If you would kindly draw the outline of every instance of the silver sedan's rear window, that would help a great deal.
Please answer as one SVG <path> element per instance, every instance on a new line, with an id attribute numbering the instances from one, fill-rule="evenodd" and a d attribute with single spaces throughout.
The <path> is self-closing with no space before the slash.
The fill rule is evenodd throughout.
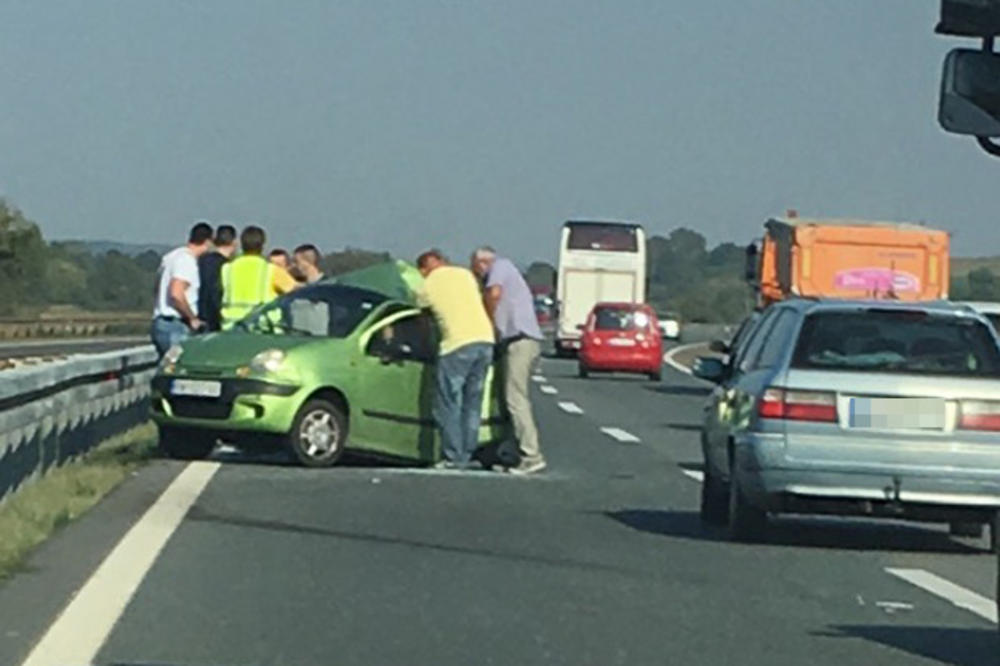
<path id="1" fill-rule="evenodd" d="M 978 377 L 1000 377 L 1000 351 L 988 327 L 976 320 L 944 314 L 934 314 L 919 310 L 873 310 L 818 312 L 807 316 L 800 333 L 792 363 L 794 368 L 883 372 Z"/>

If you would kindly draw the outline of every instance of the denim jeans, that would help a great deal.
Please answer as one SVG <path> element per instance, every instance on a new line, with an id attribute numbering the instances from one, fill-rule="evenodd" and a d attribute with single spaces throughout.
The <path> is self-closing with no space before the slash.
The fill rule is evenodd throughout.
<path id="1" fill-rule="evenodd" d="M 151 339 L 161 359 L 171 347 L 184 341 L 189 335 L 189 330 L 187 326 L 183 321 L 175 319 L 166 319 L 161 317 L 153 318 L 151 329 Z"/>
<path id="2" fill-rule="evenodd" d="M 459 464 L 466 464 L 470 461 L 478 446 L 486 375 L 493 359 L 493 345 L 484 343 L 473 343 L 439 357 L 437 362 L 436 389 L 434 416 L 441 433 L 441 449 L 444 459 Z"/>

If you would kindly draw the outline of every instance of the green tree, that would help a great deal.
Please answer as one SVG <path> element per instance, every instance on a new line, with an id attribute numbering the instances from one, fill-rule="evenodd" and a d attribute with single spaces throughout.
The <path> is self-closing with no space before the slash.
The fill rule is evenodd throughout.
<path id="1" fill-rule="evenodd" d="M 0 279 L 3 283 L 3 289 L 0 289 L 0 313 L 9 315 L 15 313 L 21 306 L 40 303 L 43 299 L 43 290 L 39 288 L 44 279 L 47 248 L 38 226 L 26 218 L 20 210 L 8 204 L 6 200 L 0 198 Z"/>
<path id="2" fill-rule="evenodd" d="M 985 267 L 970 271 L 967 278 L 969 293 L 969 300 L 980 301 L 990 301 L 997 300 L 999 293 L 997 280 L 990 269 Z"/>
<path id="3" fill-rule="evenodd" d="M 537 288 L 543 288 L 552 289 L 556 286 L 557 273 L 555 267 L 546 262 L 536 261 L 529 266 L 525 274 L 525 278 L 530 287 Z"/>
<path id="4" fill-rule="evenodd" d="M 322 270 L 328 275 L 337 275 L 361 269 L 376 264 L 391 260 L 391 254 L 384 252 L 377 252 L 348 247 L 341 251 L 331 253 L 324 256 L 321 262 Z"/>

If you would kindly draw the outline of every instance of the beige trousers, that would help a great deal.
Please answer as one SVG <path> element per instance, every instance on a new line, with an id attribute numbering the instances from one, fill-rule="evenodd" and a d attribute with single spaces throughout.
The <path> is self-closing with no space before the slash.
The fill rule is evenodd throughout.
<path id="1" fill-rule="evenodd" d="M 541 352 L 541 343 L 532 339 L 521 339 L 509 345 L 503 357 L 504 385 L 504 395 L 507 409 L 511 419 L 521 461 L 534 462 L 543 459 L 540 449 L 539 438 L 530 398 L 530 382 L 532 373 Z"/>

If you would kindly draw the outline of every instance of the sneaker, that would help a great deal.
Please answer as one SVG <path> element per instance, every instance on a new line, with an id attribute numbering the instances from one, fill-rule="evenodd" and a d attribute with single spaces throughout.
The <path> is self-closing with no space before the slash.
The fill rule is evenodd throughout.
<path id="1" fill-rule="evenodd" d="M 508 473 L 516 475 L 530 475 L 546 470 L 547 464 L 544 459 L 539 459 L 534 461 L 523 461 L 516 466 L 508 469 Z"/>
<path id="2" fill-rule="evenodd" d="M 431 469 L 438 470 L 445 470 L 452 471 L 461 470 L 465 468 L 465 466 L 459 463 L 444 459 L 438 462 L 433 465 Z"/>

